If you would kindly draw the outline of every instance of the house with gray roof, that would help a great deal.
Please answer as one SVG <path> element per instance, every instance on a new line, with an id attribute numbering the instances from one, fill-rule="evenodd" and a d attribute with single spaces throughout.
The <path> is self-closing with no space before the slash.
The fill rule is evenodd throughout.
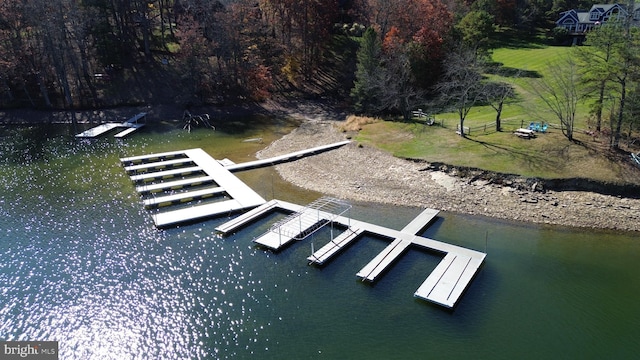
<path id="1" fill-rule="evenodd" d="M 608 21 L 622 21 L 628 14 L 626 5 L 622 4 L 595 4 L 587 11 L 573 9 L 560 13 L 560 17 L 556 22 L 556 26 L 567 29 L 569 34 L 573 39 L 574 44 L 579 43 L 583 40 L 586 33 L 595 27 Z M 632 21 L 635 26 L 640 26 L 640 4 L 635 4 L 633 14 Z"/>

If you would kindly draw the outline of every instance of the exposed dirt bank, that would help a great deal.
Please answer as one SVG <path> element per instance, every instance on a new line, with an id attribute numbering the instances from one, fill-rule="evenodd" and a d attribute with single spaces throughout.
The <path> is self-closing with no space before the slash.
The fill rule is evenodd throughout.
<path id="1" fill-rule="evenodd" d="M 277 170 L 284 179 L 298 186 L 343 199 L 433 208 L 452 212 L 482 215 L 505 219 L 588 228 L 598 228 L 631 231 L 640 231 L 640 199 L 609 195 L 584 191 L 558 191 L 546 190 L 542 184 L 530 179 L 514 177 L 499 180 L 471 172 L 451 174 L 452 170 L 426 163 L 400 159 L 377 149 L 353 143 L 339 149 L 277 166 Z M 323 120 L 321 115 L 307 116 L 303 124 L 291 133 L 276 141 L 257 155 L 260 159 L 346 139 L 345 134 L 338 131 L 335 121 Z"/>
<path id="2" fill-rule="evenodd" d="M 432 208 L 453 212 L 483 215 L 504 219 L 589 228 L 640 231 L 640 198 L 626 197 L 587 191 L 556 191 L 550 189 L 571 188 L 574 184 L 580 188 L 588 188 L 589 184 L 553 183 L 513 176 L 505 176 L 472 170 L 461 170 L 444 165 L 400 159 L 377 149 L 353 143 L 342 148 L 286 164 L 278 165 L 277 169 L 284 179 L 301 187 L 343 199 Z M 302 121 L 302 125 L 291 133 L 276 141 L 257 155 L 262 158 L 269 157 L 345 139 L 345 134 L 338 131 L 336 125 L 341 122 L 327 119 L 343 120 L 347 116 L 336 104 L 320 101 L 302 102 L 298 99 L 280 100 L 262 104 L 231 107 L 204 107 L 190 110 L 194 113 L 207 113 L 220 118 L 262 113 L 296 118 Z M 184 108 L 174 105 L 156 105 L 95 110 L 77 111 L 75 115 L 78 122 L 97 122 L 124 120 L 141 111 L 146 111 L 150 122 L 181 119 Z M 0 112 L 0 124 L 71 123 L 71 113 L 63 111 L 12 110 Z M 630 188 L 616 189 L 607 193 L 622 194 Z"/>

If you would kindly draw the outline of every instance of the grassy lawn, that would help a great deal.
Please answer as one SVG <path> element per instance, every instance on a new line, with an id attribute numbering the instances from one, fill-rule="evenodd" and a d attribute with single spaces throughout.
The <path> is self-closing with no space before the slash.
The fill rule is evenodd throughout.
<path id="1" fill-rule="evenodd" d="M 552 127 L 547 132 L 529 140 L 512 135 L 513 130 L 534 121 L 555 124 L 559 123 L 527 89 L 527 77 L 501 79 L 513 84 L 517 88 L 518 99 L 505 106 L 502 116 L 503 132 L 473 131 L 466 139 L 456 135 L 455 131 L 458 120 L 457 113 L 436 114 L 436 126 L 427 126 L 419 122 L 411 123 L 384 121 L 363 126 L 355 140 L 363 143 L 372 144 L 390 152 L 399 157 L 411 158 L 460 166 L 479 168 L 491 171 L 543 178 L 585 178 L 614 183 L 640 183 L 640 172 L 630 164 L 624 156 L 616 156 L 605 150 L 607 139 L 595 139 L 581 132 L 575 136 L 582 144 L 569 142 L 562 134 L 560 129 Z M 495 51 L 493 59 L 507 67 L 521 70 L 530 76 L 545 76 L 546 64 L 567 54 L 572 49 L 565 47 L 534 47 L 517 49 L 503 48 Z M 473 108 L 464 125 L 473 128 L 495 121 L 495 111 L 489 106 Z M 588 104 L 581 104 L 576 121 L 576 129 L 587 129 Z"/>

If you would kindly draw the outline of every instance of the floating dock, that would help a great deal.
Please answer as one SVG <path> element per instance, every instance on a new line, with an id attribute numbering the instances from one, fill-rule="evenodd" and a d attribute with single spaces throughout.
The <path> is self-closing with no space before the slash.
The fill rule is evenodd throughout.
<path id="1" fill-rule="evenodd" d="M 349 227 L 345 231 L 308 257 L 309 264 L 323 265 L 344 248 L 357 239 L 364 233 L 364 229 Z"/>
<path id="2" fill-rule="evenodd" d="M 473 278 L 477 270 L 482 263 L 484 257 L 474 256 L 470 256 L 451 252 L 446 254 L 443 259 L 414 294 L 413 296 L 426 300 L 451 308 L 455 305 L 457 301 Z"/>
<path id="3" fill-rule="evenodd" d="M 327 224 L 337 224 L 346 229 L 329 242 L 307 258 L 310 264 L 322 265 L 364 234 L 371 234 L 393 240 L 390 244 L 356 274 L 361 280 L 373 282 L 412 246 L 417 246 L 443 254 L 442 260 L 415 292 L 414 296 L 452 309 L 474 277 L 487 254 L 416 235 L 435 219 L 439 211 L 431 209 L 425 209 L 400 231 L 357 220 L 344 216 L 351 206 L 336 199 L 322 198 L 306 207 L 279 200 L 266 201 L 231 173 L 293 160 L 346 145 L 350 141 L 345 141 L 272 158 L 234 165 L 231 161 L 218 161 L 212 158 L 201 149 L 193 149 L 130 157 L 120 159 L 132 180 L 137 183 L 136 191 L 145 196 L 152 196 L 142 201 L 146 208 L 153 208 L 223 195 L 223 200 L 194 205 L 181 209 L 158 212 L 152 216 L 157 227 L 167 227 L 212 216 L 250 209 L 249 211 L 217 227 L 217 231 L 227 234 L 276 210 L 288 212 L 289 216 L 273 225 L 267 233 L 254 240 L 257 244 L 276 250 L 295 240 L 302 240 Z"/>
<path id="4" fill-rule="evenodd" d="M 395 238 L 390 244 L 362 269 L 356 275 L 363 280 L 372 282 L 405 252 L 413 244 L 412 239 L 402 238 Z M 406 234 L 415 235 L 427 227 L 437 215 L 440 211 L 432 209 L 425 209 L 407 225 L 400 232 Z"/>
<path id="5" fill-rule="evenodd" d="M 152 215 L 155 224 L 158 228 L 173 226 L 209 217 L 252 208 L 264 204 L 265 200 L 226 169 L 218 162 L 201 149 L 191 149 L 179 151 L 129 157 L 120 159 L 132 181 L 137 183 L 136 190 L 143 195 L 154 194 L 142 202 L 146 208 L 156 208 L 162 205 L 170 205 L 194 201 L 224 195 L 224 200 L 195 205 L 189 207 L 175 210 L 171 209 L 157 213 Z M 187 189 L 174 194 L 173 189 Z M 199 188 L 189 189 L 196 186 Z"/>
<path id="6" fill-rule="evenodd" d="M 115 138 L 122 138 L 126 136 L 139 129 L 145 125 L 144 123 L 138 123 L 138 120 L 143 119 L 146 115 L 145 111 L 141 113 L 137 114 L 128 120 L 124 122 L 120 123 L 108 123 L 102 124 L 97 126 L 75 135 L 76 138 L 95 138 L 104 134 L 116 128 L 126 128 L 126 129 L 114 135 Z"/>
<path id="7" fill-rule="evenodd" d="M 167 227 L 199 219 L 252 208 L 264 204 L 265 200 L 234 176 L 231 172 L 253 169 L 294 160 L 338 148 L 351 142 L 343 141 L 265 159 L 236 164 L 227 159 L 218 161 L 212 158 L 201 149 L 182 150 L 127 157 L 120 159 L 132 181 L 136 182 L 136 191 L 142 195 L 153 197 L 142 201 L 146 208 L 156 208 L 162 205 L 171 205 L 223 195 L 231 199 L 205 204 L 198 204 L 191 207 L 177 210 L 163 211 L 152 216 L 157 227 Z M 265 242 L 266 246 L 275 244 L 274 239 Z M 104 124 L 111 129 L 119 124 Z M 173 190 L 183 190 L 179 193 L 174 195 Z M 134 117 L 128 122 L 137 121 Z"/>
<path id="8" fill-rule="evenodd" d="M 414 294 L 415 297 L 438 304 L 445 307 L 453 308 L 477 272 L 485 257 L 484 253 L 416 235 L 430 224 L 438 214 L 438 210 L 426 209 L 400 231 L 330 213 L 320 213 L 320 219 L 328 219 L 347 228 L 346 230 L 306 259 L 312 264 L 321 265 L 338 253 L 350 243 L 364 234 L 371 234 L 394 240 L 386 248 L 356 274 L 364 281 L 376 281 L 379 275 L 389 268 L 404 253 L 411 247 L 417 246 L 445 255 L 441 261 Z M 215 229 L 226 234 L 236 230 L 270 211 L 283 210 L 295 214 L 304 212 L 305 207 L 280 200 L 273 200 L 218 227 Z M 277 250 L 286 243 L 274 237 L 273 243 L 260 244 Z M 296 231 L 306 226 L 293 227 Z"/>
<path id="9" fill-rule="evenodd" d="M 331 223 L 338 217 L 346 213 L 350 210 L 351 206 L 343 201 L 327 197 L 323 197 L 305 207 L 298 210 L 286 218 L 273 225 L 270 230 L 260 237 L 254 240 L 256 243 L 274 250 L 278 250 L 282 247 L 295 240 L 302 240 L 320 229 L 324 226 Z"/>

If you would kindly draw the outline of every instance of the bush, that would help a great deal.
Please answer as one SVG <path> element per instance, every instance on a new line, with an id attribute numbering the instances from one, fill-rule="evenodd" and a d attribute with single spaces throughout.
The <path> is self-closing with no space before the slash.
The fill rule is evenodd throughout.
<path id="1" fill-rule="evenodd" d="M 570 43 L 570 39 L 569 32 L 566 28 L 561 27 L 557 27 L 555 28 L 554 28 L 552 33 L 554 41 L 557 44 L 568 44 Z"/>
<path id="2" fill-rule="evenodd" d="M 340 130 L 344 132 L 351 131 L 357 131 L 361 130 L 363 125 L 375 123 L 380 121 L 380 119 L 376 118 L 360 116 L 353 115 L 349 115 L 345 121 L 340 127 Z"/>

